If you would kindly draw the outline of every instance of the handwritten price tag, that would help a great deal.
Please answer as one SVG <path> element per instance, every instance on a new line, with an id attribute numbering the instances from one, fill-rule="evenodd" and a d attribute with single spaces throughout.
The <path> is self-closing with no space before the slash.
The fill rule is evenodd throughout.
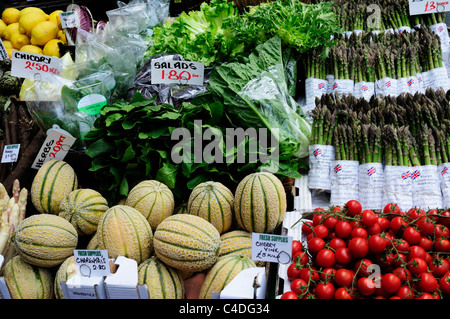
<path id="1" fill-rule="evenodd" d="M 204 64 L 202 63 L 186 61 L 164 61 L 152 60 L 151 65 L 151 69 L 152 75 L 151 80 L 151 84 L 172 84 L 195 85 L 203 85 L 204 79 Z"/>
<path id="2" fill-rule="evenodd" d="M 9 145 L 5 145 L 2 156 L 1 163 L 9 163 L 16 162 L 18 158 L 20 149 L 20 144 L 11 144 Z"/>
<path id="3" fill-rule="evenodd" d="M 292 236 L 287 236 L 275 235 L 260 233 L 252 233 L 252 260 L 257 260 L 262 261 L 279 263 L 286 264 L 291 261 L 292 247 Z"/>
<path id="4" fill-rule="evenodd" d="M 74 250 L 74 254 L 75 262 L 81 275 L 87 277 L 101 277 L 110 275 L 109 259 L 107 250 Z"/>
<path id="5" fill-rule="evenodd" d="M 62 73 L 62 59 L 54 57 L 18 51 L 14 50 L 12 56 L 11 75 L 17 77 L 50 82 L 57 82 L 55 75 L 58 76 Z"/>
<path id="6" fill-rule="evenodd" d="M 438 13 L 450 11 L 450 1 L 437 1 L 415 0 L 409 0 L 409 11 L 410 15 L 418 15 L 423 14 Z"/>
<path id="7" fill-rule="evenodd" d="M 66 12 L 61 12 L 60 14 L 61 28 L 65 29 L 68 28 L 76 28 L 80 27 L 80 21 L 78 13 L 75 11 L 68 11 Z"/>

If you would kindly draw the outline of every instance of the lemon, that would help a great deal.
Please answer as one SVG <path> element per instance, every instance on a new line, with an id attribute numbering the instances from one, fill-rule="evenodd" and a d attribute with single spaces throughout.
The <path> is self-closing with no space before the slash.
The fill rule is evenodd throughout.
<path id="1" fill-rule="evenodd" d="M 31 41 L 30 39 L 31 44 L 39 46 L 43 46 L 49 41 L 56 38 L 58 33 L 59 29 L 56 23 L 51 21 L 43 21 L 39 23 L 32 29 L 31 36 Z"/>
<path id="2" fill-rule="evenodd" d="M 4 39 L 3 44 L 6 49 L 9 48 L 13 48 L 13 47 L 10 41 L 9 40 L 5 40 Z"/>
<path id="3" fill-rule="evenodd" d="M 26 35 L 31 36 L 31 32 L 34 27 L 39 23 L 47 20 L 47 16 L 44 14 L 37 12 L 31 12 L 23 15 L 21 17 L 19 21 L 19 30 L 21 33 L 25 33 Z"/>
<path id="4" fill-rule="evenodd" d="M 54 56 L 59 58 L 61 56 L 59 48 L 58 43 L 62 43 L 62 41 L 58 39 L 52 39 L 46 43 L 43 49 L 43 54 L 49 56 Z"/>
<path id="5" fill-rule="evenodd" d="M 4 29 L 5 29 L 7 25 L 4 21 L 0 19 L 0 37 L 4 36 L 3 35 Z"/>
<path id="6" fill-rule="evenodd" d="M 47 16 L 47 15 L 44 10 L 40 9 L 42 8 L 34 7 L 31 6 L 29 7 L 24 8 L 20 11 L 19 18 L 26 14 L 31 13 L 43 14 Z"/>
<path id="7" fill-rule="evenodd" d="M 19 10 L 15 8 L 6 8 L 2 13 L 2 20 L 7 24 L 11 24 L 19 21 L 20 10 Z"/>
<path id="8" fill-rule="evenodd" d="M 60 14 L 61 13 L 65 12 L 62 10 L 56 10 L 52 12 L 49 15 L 48 21 L 52 21 L 57 23 L 58 27 L 61 29 L 61 25 Z"/>
<path id="9" fill-rule="evenodd" d="M 14 33 L 19 33 L 19 23 L 17 22 L 10 24 L 5 27 L 3 34 L 3 38 L 7 40 L 10 40 L 11 35 Z"/>
<path id="10" fill-rule="evenodd" d="M 66 37 L 65 30 L 60 30 L 57 35 L 57 39 L 61 40 L 63 43 L 63 44 L 67 45 L 67 41 Z"/>
<path id="11" fill-rule="evenodd" d="M 19 51 L 26 52 L 37 54 L 43 54 L 43 50 L 39 47 L 34 45 L 29 44 L 31 45 L 24 45 Z"/>
<path id="12" fill-rule="evenodd" d="M 24 34 L 20 33 L 13 33 L 10 38 L 10 41 L 12 45 L 12 47 L 18 50 L 23 46 L 26 45 L 30 44 L 30 40 L 28 36 Z"/>
<path id="13" fill-rule="evenodd" d="M 15 50 L 14 48 L 6 48 L 6 51 L 10 59 L 11 57 L 12 59 L 12 51 L 16 51 Z"/>

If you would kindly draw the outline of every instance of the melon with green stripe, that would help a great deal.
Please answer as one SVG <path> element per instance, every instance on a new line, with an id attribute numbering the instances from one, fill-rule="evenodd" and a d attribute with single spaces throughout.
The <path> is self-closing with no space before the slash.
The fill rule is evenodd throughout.
<path id="1" fill-rule="evenodd" d="M 63 198 L 59 206 L 59 215 L 72 223 L 79 235 L 90 235 L 96 232 L 101 215 L 109 208 L 107 201 L 100 193 L 92 189 L 78 189 L 73 191 Z"/>
<path id="2" fill-rule="evenodd" d="M 153 243 L 156 256 L 166 264 L 182 271 L 191 272 L 201 271 L 211 267 L 216 262 L 220 248 L 220 235 L 217 229 L 208 221 L 200 217 L 189 214 L 175 214 L 162 221 L 157 228 L 154 234 Z"/>
<path id="3" fill-rule="evenodd" d="M 76 275 L 77 271 L 77 267 L 75 262 L 75 258 L 72 254 L 72 256 L 68 257 L 59 267 L 55 275 L 54 286 L 54 294 L 56 299 L 65 299 L 65 297 L 61 286 L 61 282 L 67 282 L 72 276 Z"/>
<path id="4" fill-rule="evenodd" d="M 234 230 L 225 233 L 221 235 L 221 248 L 219 253 L 219 257 L 226 256 L 232 254 L 242 255 L 252 258 L 252 236 L 249 232 L 242 230 Z M 265 262 L 253 260 L 257 266 L 263 266 Z"/>
<path id="5" fill-rule="evenodd" d="M 149 297 L 151 299 L 184 299 L 184 283 L 180 273 L 178 270 L 165 264 L 155 256 L 153 256 L 143 262 L 138 267 L 138 284 L 147 286 Z"/>
<path id="6" fill-rule="evenodd" d="M 37 211 L 41 213 L 55 214 L 59 214 L 59 206 L 62 199 L 74 190 L 78 188 L 78 180 L 74 170 L 68 163 L 60 160 L 50 160 L 42 165 L 37 172 L 32 183 L 30 193 L 32 202 Z"/>
<path id="7" fill-rule="evenodd" d="M 286 211 L 287 203 L 285 190 L 281 181 L 273 174 L 266 172 L 256 172 L 248 175 L 241 180 L 237 187 L 235 192 L 234 211 L 238 225 L 248 232 L 265 233 L 272 233 L 283 221 Z"/>
<path id="8" fill-rule="evenodd" d="M 192 191 L 189 197 L 188 204 L 188 213 L 194 215 L 204 218 L 216 227 L 220 234 L 221 234 L 229 230 L 232 224 L 233 216 L 233 210 L 234 200 L 232 192 L 220 182 L 208 181 L 198 184 Z"/>
<path id="9" fill-rule="evenodd" d="M 58 266 L 63 263 L 66 258 L 73 254 L 73 250 L 76 249 L 78 242 L 78 233 L 72 224 L 65 219 L 57 215 L 47 214 L 36 214 L 28 217 L 18 224 L 18 226 L 12 237 L 12 241 L 19 255 L 27 262 L 33 265 L 41 267 L 53 267 Z"/>
<path id="10" fill-rule="evenodd" d="M 5 282 L 12 299 L 53 299 L 54 296 L 53 277 L 51 270 L 47 268 L 35 266 L 27 263 L 21 256 L 17 255 L 9 260 L 3 269 L 3 274 Z"/>
<path id="11" fill-rule="evenodd" d="M 146 180 L 139 183 L 134 187 L 132 188 L 127 197 L 125 204 L 136 209 L 143 214 L 150 224 L 154 231 L 161 221 L 173 214 L 175 205 L 173 193 L 165 184 L 155 180 Z"/>
<path id="12" fill-rule="evenodd" d="M 153 251 L 152 240 L 153 235 L 150 225 L 144 216 L 138 210 L 126 205 L 115 205 L 107 210 L 100 218 L 97 230 L 97 237 L 99 249 L 107 249 L 110 258 L 115 258 L 122 256 L 135 260 L 138 264 L 149 258 Z"/>
<path id="13" fill-rule="evenodd" d="M 232 254 L 226 256 L 220 257 L 214 265 L 208 272 L 202 285 L 200 290 L 199 299 L 211 299 L 211 294 L 216 293 L 220 293 L 242 270 L 250 268 L 256 267 L 255 263 L 248 257 L 243 255 Z"/>

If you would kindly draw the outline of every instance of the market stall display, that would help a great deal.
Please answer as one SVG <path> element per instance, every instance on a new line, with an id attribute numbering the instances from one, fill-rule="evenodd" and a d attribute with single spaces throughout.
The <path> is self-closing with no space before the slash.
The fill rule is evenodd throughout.
<path id="1" fill-rule="evenodd" d="M 0 297 L 47 299 L 217 299 L 221 298 L 326 299 L 449 299 L 450 211 L 450 78 L 448 74 L 450 45 L 444 12 L 409 15 L 407 0 L 333 1 L 277 0 L 246 4 L 223 0 L 190 3 L 193 7 L 170 17 L 172 0 L 134 0 L 106 9 L 101 21 L 83 4 L 50 11 L 36 7 L 4 9 L 0 23 L 0 80 L 1 90 L 0 149 L 3 155 L 0 167 Z M 13 277 L 14 269 L 21 270 L 21 276 Z"/>

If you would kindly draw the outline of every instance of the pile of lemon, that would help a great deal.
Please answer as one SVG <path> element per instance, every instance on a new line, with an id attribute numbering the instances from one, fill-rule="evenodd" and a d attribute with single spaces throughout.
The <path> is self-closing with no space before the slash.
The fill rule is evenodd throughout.
<path id="1" fill-rule="evenodd" d="M 48 14 L 40 8 L 34 7 L 27 7 L 20 10 L 16 8 L 6 8 L 2 13 L 0 23 L 0 37 L 10 57 L 12 56 L 12 51 L 16 50 L 38 54 L 60 57 L 58 42 L 67 44 L 64 30 L 61 27 L 60 16 L 61 10 L 56 10 Z"/>

